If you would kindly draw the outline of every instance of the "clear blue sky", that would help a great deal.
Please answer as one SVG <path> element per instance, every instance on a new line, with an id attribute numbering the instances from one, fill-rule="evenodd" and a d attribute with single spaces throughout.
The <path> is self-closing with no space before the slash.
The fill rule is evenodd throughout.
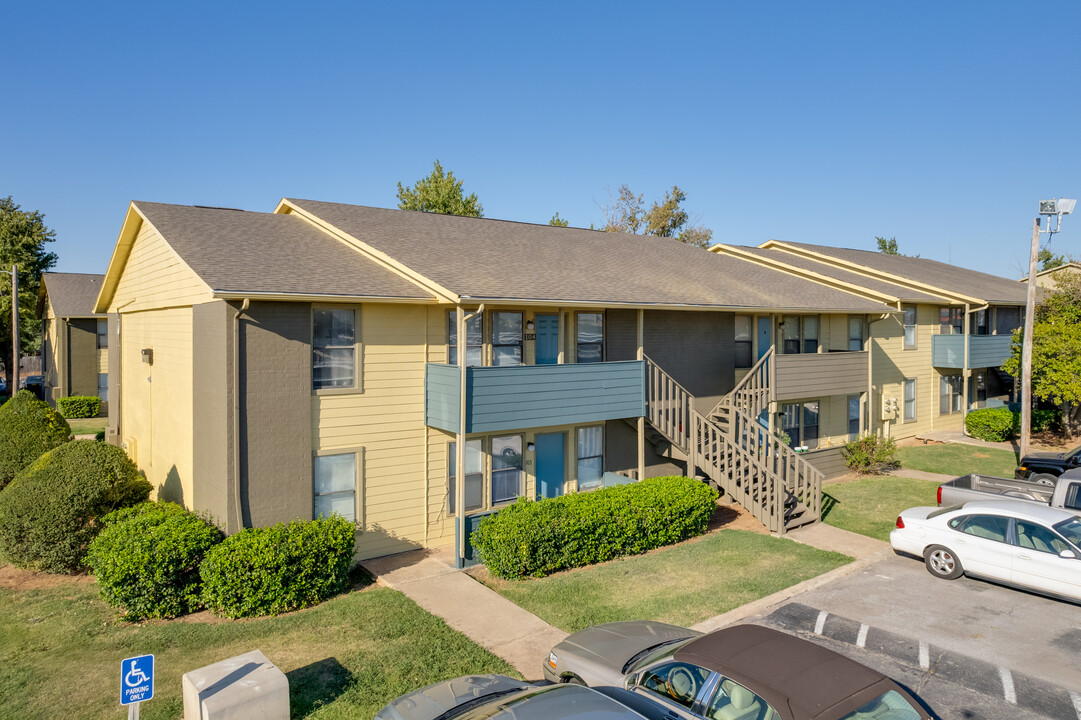
<path id="1" fill-rule="evenodd" d="M 755 245 L 770 238 L 873 249 L 875 235 L 896 236 L 903 251 L 1013 277 L 1025 261 L 1036 204 L 1042 197 L 1081 197 L 1080 4 L 996 2 L 419 3 L 200 3 L 24 2 L 5 5 L 0 64 L 4 69 L 0 193 L 44 214 L 58 236 L 59 271 L 104 272 L 128 202 L 135 199 L 270 211 L 283 195 L 394 208 L 396 182 L 410 184 L 428 173 L 436 157 L 480 197 L 488 217 L 545 223 L 556 210 L 577 227 L 603 222 L 599 205 L 624 182 L 651 202 L 676 183 L 687 192 L 686 208 L 722 242 Z M 1081 255 L 1081 210 L 1054 239 L 1053 250 Z"/>

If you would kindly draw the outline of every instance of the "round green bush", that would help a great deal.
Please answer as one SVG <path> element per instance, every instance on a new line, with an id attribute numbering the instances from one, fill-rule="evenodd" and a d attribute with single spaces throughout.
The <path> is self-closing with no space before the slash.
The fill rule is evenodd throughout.
<path id="1" fill-rule="evenodd" d="M 200 567 L 204 605 L 219 615 L 232 618 L 278 614 L 316 604 L 346 589 L 355 546 L 355 525 L 336 514 L 329 518 L 278 524 L 265 528 L 244 530 L 227 538 L 209 550 Z"/>
<path id="2" fill-rule="evenodd" d="M 70 439 L 71 431 L 66 419 L 46 403 L 38 399 L 30 391 L 22 390 L 0 407 L 0 489 L 4 488 L 18 473 L 43 454 Z"/>
<path id="3" fill-rule="evenodd" d="M 19 474 L 0 494 L 0 553 L 11 563 L 20 567 L 58 573 L 75 573 L 84 567 L 84 557 L 89 543 L 100 530 L 102 518 L 112 511 L 146 501 L 152 488 L 121 448 L 91 440 L 83 440 L 65 443 L 45 453 Z"/>
<path id="4" fill-rule="evenodd" d="M 488 570 L 501 579 L 515 579 L 527 576 L 543 576 L 559 570 L 602 562 L 617 557 L 641 553 L 705 533 L 715 506 L 717 491 L 701 481 L 684 477 L 660 477 L 595 491 L 533 501 L 524 498 L 484 519 L 470 537 Z"/>
<path id="5" fill-rule="evenodd" d="M 986 408 L 970 411 L 965 417 L 965 429 L 969 435 L 986 441 L 997 442 L 1009 440 L 1019 429 L 1019 413 L 1015 413 L 1005 406 L 996 408 Z"/>
<path id="6" fill-rule="evenodd" d="M 208 520 L 169 502 L 145 503 L 113 512 L 102 519 L 103 529 L 90 544 L 85 560 L 97 579 L 102 599 L 111 606 L 118 609 L 124 619 L 171 618 L 191 612 L 201 607 L 202 585 L 198 567 L 206 553 L 223 538 L 221 531 Z"/>
<path id="7" fill-rule="evenodd" d="M 99 416 L 101 400 L 96 396 L 69 396 L 57 399 L 57 410 L 67 419 L 92 418 Z"/>

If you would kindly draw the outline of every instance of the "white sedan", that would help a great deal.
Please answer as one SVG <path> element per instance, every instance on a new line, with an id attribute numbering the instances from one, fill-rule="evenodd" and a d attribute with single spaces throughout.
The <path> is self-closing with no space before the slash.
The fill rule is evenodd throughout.
<path id="1" fill-rule="evenodd" d="M 1076 602 L 1081 602 L 1081 519 L 1069 512 L 1029 502 L 1003 500 L 999 501 L 973 501 L 954 507 L 916 507 L 901 512 L 890 535 L 891 546 L 897 551 L 924 558 L 927 569 L 935 576 L 946 579 L 955 579 L 963 574 L 1017 587 Z"/>

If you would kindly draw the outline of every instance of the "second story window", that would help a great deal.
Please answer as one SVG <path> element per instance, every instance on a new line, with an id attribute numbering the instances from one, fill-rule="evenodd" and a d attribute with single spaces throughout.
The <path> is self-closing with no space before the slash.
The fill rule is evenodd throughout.
<path id="1" fill-rule="evenodd" d="M 813 353 L 818 353 L 819 321 L 818 316 L 785 316 L 782 320 L 782 348 L 784 354 Z"/>
<path id="2" fill-rule="evenodd" d="M 988 320 L 989 313 L 988 309 L 983 309 L 972 312 L 971 320 L 970 333 L 974 335 L 985 335 L 989 334 L 989 325 Z"/>
<path id="3" fill-rule="evenodd" d="M 466 366 L 479 366 L 483 364 L 482 356 L 483 344 L 483 328 L 481 314 L 466 321 Z M 458 365 L 457 350 L 457 322 L 456 311 L 448 311 L 448 364 L 453 365 Z"/>
<path id="4" fill-rule="evenodd" d="M 735 323 L 734 342 L 736 368 L 749 368 L 753 366 L 752 319 L 749 315 L 736 315 L 734 319 Z"/>
<path id="5" fill-rule="evenodd" d="M 1021 318 L 1021 309 L 1017 307 L 998 307 L 995 311 L 995 333 L 1001 335 L 1010 335 L 1022 325 Z"/>
<path id="6" fill-rule="evenodd" d="M 864 321 L 862 317 L 858 316 L 850 316 L 848 320 L 849 334 L 849 343 L 848 347 L 849 351 L 862 351 L 864 348 Z"/>
<path id="7" fill-rule="evenodd" d="M 108 321 L 104 319 L 99 319 L 97 322 L 97 349 L 104 349 L 108 348 Z"/>
<path id="8" fill-rule="evenodd" d="M 356 312 L 351 309 L 317 309 L 313 311 L 313 336 L 312 347 L 313 355 L 312 380 L 314 389 L 341 388 L 355 388 L 356 358 Z"/>
<path id="9" fill-rule="evenodd" d="M 963 322 L 964 312 L 963 308 L 955 307 L 940 307 L 940 323 L 939 334 L 963 334 Z"/>
<path id="10" fill-rule="evenodd" d="M 912 349 L 917 347 L 917 310 L 915 305 L 902 305 L 903 314 L 904 336 L 904 341 L 903 345 L 904 349 Z"/>
<path id="11" fill-rule="evenodd" d="M 519 312 L 492 312 L 492 366 L 499 366 L 522 365 L 523 334 L 523 314 Z"/>
<path id="12" fill-rule="evenodd" d="M 577 313 L 577 349 L 576 362 L 581 363 L 594 363 L 603 361 L 603 313 Z"/>

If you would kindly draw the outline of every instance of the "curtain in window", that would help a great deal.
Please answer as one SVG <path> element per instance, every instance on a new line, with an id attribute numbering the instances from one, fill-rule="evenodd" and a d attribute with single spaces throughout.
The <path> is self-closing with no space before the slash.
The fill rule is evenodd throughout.
<path id="1" fill-rule="evenodd" d="M 492 455 L 492 504 L 498 504 L 516 499 L 520 493 L 522 474 L 522 439 L 520 435 L 504 437 L 493 437 L 491 449 Z"/>
<path id="2" fill-rule="evenodd" d="M 600 425 L 595 427 L 577 428 L 577 474 L 579 491 L 598 487 L 602 484 L 603 468 L 603 429 Z"/>
<path id="3" fill-rule="evenodd" d="M 603 313 L 577 313 L 577 354 L 576 358 L 578 363 L 594 363 L 603 361 Z"/>
<path id="4" fill-rule="evenodd" d="M 339 455 L 319 456 L 314 459 L 313 474 L 313 481 L 315 497 L 313 516 L 318 517 L 328 517 L 335 512 L 350 521 L 355 521 L 356 457 L 354 453 Z"/>
<path id="5" fill-rule="evenodd" d="M 313 388 L 353 387 L 355 371 L 355 312 L 351 310 L 333 309 L 318 309 L 313 312 Z"/>
<path id="6" fill-rule="evenodd" d="M 491 315 L 493 320 L 492 341 L 492 366 L 509 366 L 522 365 L 523 324 L 523 313 L 496 312 Z"/>

